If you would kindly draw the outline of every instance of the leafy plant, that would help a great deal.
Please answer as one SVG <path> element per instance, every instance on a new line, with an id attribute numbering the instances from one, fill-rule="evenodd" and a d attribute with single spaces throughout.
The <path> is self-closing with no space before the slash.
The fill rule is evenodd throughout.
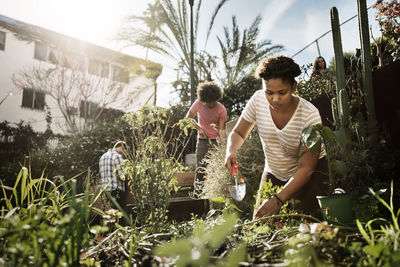
<path id="1" fill-rule="evenodd" d="M 257 210 L 263 201 L 270 198 L 277 193 L 282 189 L 282 186 L 274 186 L 271 181 L 271 180 L 266 181 L 262 179 L 262 187 L 258 190 L 258 194 L 254 197 L 259 201 L 254 204 L 254 210 Z M 279 211 L 280 214 L 285 214 L 293 212 L 291 211 L 289 207 L 289 201 L 288 201 L 284 204 L 283 204 Z"/>
<path id="2" fill-rule="evenodd" d="M 346 166 L 342 160 L 334 160 L 334 152 L 335 146 L 340 146 L 343 150 L 343 147 L 347 146 L 348 142 L 346 135 L 342 127 L 335 131 L 333 131 L 328 127 L 320 124 L 316 124 L 308 127 L 303 130 L 301 134 L 301 141 L 313 154 L 319 152 L 323 144 L 326 151 L 326 157 L 328 164 L 328 174 L 330 191 L 332 194 L 336 185 L 334 180 L 335 176 L 334 170 L 335 171 L 345 175 L 346 169 L 345 171 Z"/>
<path id="3" fill-rule="evenodd" d="M 12 266 L 23 266 L 27 265 L 44 266 L 58 266 L 62 265 L 75 266 L 80 266 L 82 253 L 92 242 L 92 234 L 97 235 L 107 229 L 97 226 L 90 227 L 88 222 L 91 206 L 89 195 L 90 175 L 89 170 L 85 193 L 77 194 L 77 182 L 73 179 L 56 186 L 52 183 L 48 192 L 43 176 L 39 179 L 31 179 L 26 169 L 22 169 L 20 177 L 14 188 L 21 184 L 21 195 L 16 206 L 11 206 L 10 198 L 6 198 L 6 206 L 2 206 L 0 224 L 0 252 L 3 261 Z M 52 209 L 53 215 L 49 217 L 49 203 L 53 203 L 56 209 Z M 53 197 L 61 193 L 65 193 L 63 201 Z M 13 191 L 12 197 L 16 196 Z"/>
<path id="4" fill-rule="evenodd" d="M 400 58 L 400 45 L 399 47 L 400 39 L 400 5 L 398 1 L 393 0 L 385 1 L 381 0 L 377 0 L 373 6 L 376 10 L 375 18 L 379 22 L 381 33 L 382 31 L 383 35 L 388 41 L 391 46 L 390 51 L 392 55 L 394 61 Z"/>
<path id="5" fill-rule="evenodd" d="M 224 92 L 222 102 L 226 108 L 228 117 L 232 119 L 235 117 L 239 117 L 245 106 L 247 102 L 256 91 L 262 88 L 262 83 L 260 79 L 258 79 L 252 75 L 247 75 L 249 76 L 244 76 L 241 80 L 235 83 L 232 82 L 225 87 L 224 88 Z"/>
<path id="6" fill-rule="evenodd" d="M 369 192 L 384 206 L 387 208 L 391 216 L 391 221 L 381 218 L 376 218 L 367 222 L 364 227 L 361 222 L 357 219 L 357 226 L 360 233 L 367 242 L 367 245 L 363 247 L 363 251 L 366 253 L 367 257 L 365 260 L 368 265 L 375 266 L 396 266 L 400 264 L 400 232 L 399 223 L 400 207 L 396 213 L 393 201 L 393 182 L 392 180 L 390 191 L 391 194 L 389 203 L 379 196 L 379 192 L 375 192 L 373 189 L 369 188 Z M 380 221 L 380 229 L 373 229 L 372 225 Z"/>
<path id="7" fill-rule="evenodd" d="M 235 213 L 242 212 L 237 206 L 228 199 L 224 199 L 223 197 L 219 197 L 212 199 L 213 204 L 214 203 L 218 203 L 223 205 L 222 209 L 222 213 L 225 215 L 227 215 Z M 216 210 L 212 210 L 210 212 L 212 213 Z M 211 216 L 210 215 L 210 213 L 209 213 L 207 217 Z"/>
<path id="8" fill-rule="evenodd" d="M 299 79 L 297 87 L 297 91 L 298 95 L 307 100 L 311 101 L 323 95 L 326 95 L 331 98 L 335 91 L 335 78 L 331 71 L 324 75 L 310 76 L 308 74 L 313 65 L 309 64 L 301 66 L 302 75 Z"/>
<path id="9" fill-rule="evenodd" d="M 352 255 L 350 247 L 343 235 L 339 230 L 339 228 L 333 228 L 325 222 L 313 223 L 312 224 L 305 222 L 296 227 L 298 230 L 297 234 L 289 238 L 285 252 L 285 262 L 291 266 L 354 266 L 355 255 Z"/>
<path id="10" fill-rule="evenodd" d="M 127 183 L 131 192 L 133 197 L 134 211 L 140 224 L 150 224 L 157 228 L 165 221 L 171 191 L 175 189 L 177 181 L 174 177 L 174 173 L 184 169 L 181 163 L 183 151 L 189 141 L 187 128 L 191 127 L 190 121 L 186 120 L 172 125 L 166 109 L 154 107 L 146 106 L 137 112 L 124 115 L 123 119 L 128 123 L 131 132 L 130 135 L 131 139 L 125 141 L 133 145 L 128 150 L 126 154 L 127 159 L 123 165 L 123 172 L 122 179 L 127 179 Z"/>
<path id="11" fill-rule="evenodd" d="M 65 182 L 61 181 L 62 183 L 58 185 L 54 182 L 44 177 L 42 172 L 42 176 L 38 178 L 33 178 L 32 175 L 31 170 L 24 167 L 22 167 L 16 179 L 13 187 L 4 186 L 1 180 L 0 181 L 1 189 L 3 194 L 3 198 L 1 202 L 1 206 L 4 213 L 6 210 L 9 217 L 16 212 L 24 215 L 31 216 L 35 215 L 38 207 L 41 207 L 46 215 L 49 221 L 53 221 L 67 207 L 68 196 L 70 189 L 64 189 Z"/>
<path id="12" fill-rule="evenodd" d="M 230 214 L 232 215 L 222 217 L 220 223 L 209 229 L 207 229 L 206 225 L 199 224 L 195 225 L 192 237 L 177 239 L 155 249 L 154 253 L 162 257 L 168 257 L 164 261 L 168 261 L 177 266 L 236 266 L 245 258 L 246 250 L 244 244 L 239 244 L 233 248 L 227 255 L 226 257 L 213 259 L 212 257 L 216 250 L 221 247 L 226 239 L 235 229 L 235 223 L 237 222 L 237 218 L 235 214 Z"/>

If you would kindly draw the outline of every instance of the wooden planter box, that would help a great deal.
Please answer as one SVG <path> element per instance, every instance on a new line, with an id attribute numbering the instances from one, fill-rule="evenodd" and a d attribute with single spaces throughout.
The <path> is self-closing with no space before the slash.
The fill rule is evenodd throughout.
<path id="1" fill-rule="evenodd" d="M 193 185 L 195 176 L 195 172 L 178 172 L 173 175 L 177 178 L 178 182 L 178 186 L 186 186 Z"/>
<path id="2" fill-rule="evenodd" d="M 177 178 L 179 187 L 184 188 L 178 192 L 185 196 L 177 197 L 171 196 L 168 211 L 169 209 L 168 215 L 169 219 L 176 220 L 176 221 L 189 220 L 191 219 L 192 214 L 200 216 L 206 215 L 209 210 L 209 199 L 192 199 L 186 195 L 188 193 L 183 191 L 189 191 L 193 190 L 193 186 L 195 174 L 194 172 L 178 172 L 173 175 Z M 127 206 L 126 210 L 128 210 L 135 204 L 132 192 L 125 192 L 125 202 Z"/>
<path id="3" fill-rule="evenodd" d="M 209 199 L 192 199 L 188 197 L 180 197 L 176 198 L 170 199 L 168 217 L 170 219 L 178 221 L 190 220 L 193 215 L 197 215 L 201 217 L 202 216 L 208 213 L 209 209 Z"/>

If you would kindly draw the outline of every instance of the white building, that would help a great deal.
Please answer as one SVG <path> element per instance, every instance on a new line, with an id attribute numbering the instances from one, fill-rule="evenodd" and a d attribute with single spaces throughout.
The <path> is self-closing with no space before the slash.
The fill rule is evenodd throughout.
<path id="1" fill-rule="evenodd" d="M 135 111 L 145 104 L 153 104 L 156 91 L 156 79 L 161 73 L 162 67 L 158 64 L 124 54 L 48 30 L 40 27 L 25 23 L 0 15 L 0 121 L 7 121 L 13 123 L 17 123 L 21 121 L 29 122 L 35 131 L 43 131 L 47 128 L 46 115 L 50 114 L 52 120 L 51 127 L 54 133 L 68 133 L 68 116 L 80 127 L 94 119 L 101 109 L 116 109 L 125 112 Z M 40 78 L 34 83 L 22 74 L 33 74 L 35 70 L 44 74 L 38 77 L 50 77 L 54 80 Z M 89 85 L 84 94 L 76 87 L 83 87 L 84 80 Z M 43 84 L 43 88 L 32 88 L 26 84 Z M 74 74 L 77 70 L 76 65 L 84 70 L 79 75 Z M 61 89 L 68 92 L 63 95 L 53 91 Z M 64 76 L 53 76 L 57 72 L 68 73 Z M 66 99 L 63 103 L 60 99 L 66 95 Z M 76 76 L 74 81 L 69 77 Z"/>

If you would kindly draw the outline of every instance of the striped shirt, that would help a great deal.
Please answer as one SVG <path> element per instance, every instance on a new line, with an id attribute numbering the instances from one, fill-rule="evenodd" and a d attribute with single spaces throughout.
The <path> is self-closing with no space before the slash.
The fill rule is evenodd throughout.
<path id="1" fill-rule="evenodd" d="M 280 180 L 285 181 L 289 180 L 295 173 L 297 166 L 297 161 L 302 152 L 301 148 L 301 133 L 303 129 L 315 124 L 321 123 L 321 118 L 318 109 L 312 104 L 306 100 L 300 97 L 297 107 L 292 116 L 284 128 L 278 129 L 272 119 L 270 111 L 269 103 L 265 95 L 265 90 L 259 90 L 250 99 L 242 113 L 241 117 L 247 121 L 256 124 L 263 148 L 265 157 L 265 163 L 264 172 L 269 172 Z M 320 154 L 320 158 L 326 155 L 323 148 Z"/>
<path id="2" fill-rule="evenodd" d="M 101 185 L 107 189 L 107 190 L 112 191 L 119 189 L 120 190 L 125 191 L 125 186 L 124 182 L 120 178 L 122 171 L 121 167 L 119 165 L 123 162 L 123 158 L 121 154 L 116 151 L 110 148 L 107 152 L 102 155 L 99 161 L 99 165 L 100 179 Z"/>

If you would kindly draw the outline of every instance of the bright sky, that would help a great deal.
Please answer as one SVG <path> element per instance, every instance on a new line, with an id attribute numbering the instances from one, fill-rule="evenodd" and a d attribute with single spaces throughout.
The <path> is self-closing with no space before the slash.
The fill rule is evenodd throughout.
<path id="1" fill-rule="evenodd" d="M 234 0 L 230 0 L 222 8 L 215 22 L 213 31 L 206 48 L 212 54 L 219 53 L 216 35 L 222 36 L 224 26 L 231 26 L 231 16 L 236 14 L 238 24 L 241 29 L 248 27 L 257 15 L 262 14 L 260 39 L 269 39 L 275 44 L 282 44 L 286 49 L 281 53 L 292 57 L 297 52 L 330 29 L 330 8 L 335 5 L 339 11 L 339 18 L 342 23 L 357 13 L 357 0 L 351 0 Z M 122 48 L 113 40 L 125 17 L 132 14 L 140 15 L 152 0 L 0 0 L 0 14 L 19 20 L 36 25 L 103 46 L 117 50 Z M 163 73 L 158 80 L 160 92 L 157 104 L 167 107 L 171 100 L 176 100 L 176 96 L 170 92 L 169 83 L 176 77 L 172 70 L 174 62 L 167 61 L 162 57 L 149 53 L 149 60 L 160 63 L 164 66 Z M 355 47 L 360 47 L 359 41 L 357 17 L 342 27 L 343 51 L 355 51 Z M 204 28 L 200 28 L 198 48 L 203 49 L 206 28 L 217 1 L 205 0 L 203 4 L 200 21 L 203 21 Z M 316 45 L 312 45 L 293 59 L 301 65 L 311 63 L 318 54 Z M 319 41 L 321 55 L 329 62 L 333 55 L 331 33 Z M 144 50 L 140 48 L 131 48 L 121 52 L 143 58 Z M 369 9 L 370 23 L 376 36 L 378 31 L 374 17 L 375 9 Z M 367 7 L 371 6 L 376 0 L 367 0 Z"/>

